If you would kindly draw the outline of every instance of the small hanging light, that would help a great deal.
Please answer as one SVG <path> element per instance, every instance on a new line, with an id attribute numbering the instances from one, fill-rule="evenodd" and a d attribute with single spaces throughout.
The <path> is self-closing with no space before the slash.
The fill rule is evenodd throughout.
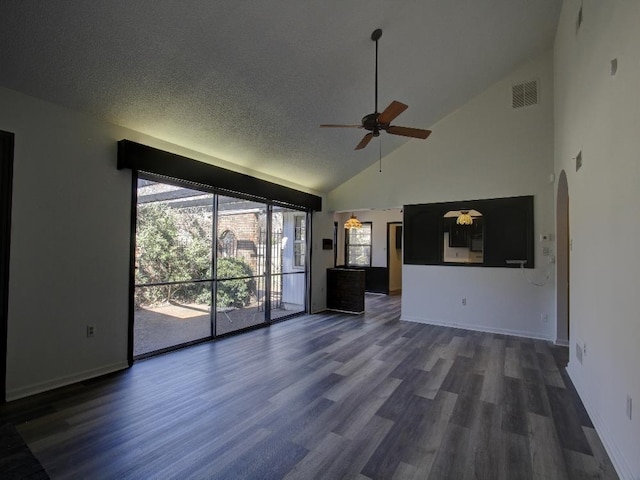
<path id="1" fill-rule="evenodd" d="M 352 213 L 351 217 L 345 222 L 344 227 L 345 229 L 349 229 L 350 230 L 354 228 L 358 229 L 362 227 L 362 223 L 358 220 L 354 214 Z"/>
<path id="2" fill-rule="evenodd" d="M 472 225 L 473 221 L 473 219 L 469 213 L 469 211 L 463 210 L 457 218 L 456 224 L 461 225 Z"/>

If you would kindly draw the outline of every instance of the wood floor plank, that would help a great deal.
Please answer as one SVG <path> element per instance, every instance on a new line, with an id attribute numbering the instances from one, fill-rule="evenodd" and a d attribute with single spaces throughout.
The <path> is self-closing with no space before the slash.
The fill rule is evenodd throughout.
<path id="1" fill-rule="evenodd" d="M 500 428 L 500 413 L 497 405 L 481 400 L 477 409 L 478 413 L 470 429 L 469 449 L 466 460 L 465 478 L 470 479 L 480 478 L 497 479 L 504 475 L 502 471 L 504 467 L 501 466 L 501 447 L 504 441 L 504 437 Z"/>
<path id="2" fill-rule="evenodd" d="M 524 480 L 532 479 L 533 475 L 528 437 L 503 431 L 502 437 L 500 470 L 500 474 L 498 478 L 502 480 L 509 480 L 513 479 Z"/>
<path id="3" fill-rule="evenodd" d="M 551 408 L 553 417 L 560 443 L 563 448 L 593 456 L 591 448 L 582 428 L 568 393 L 564 388 L 559 388 L 552 386 L 546 386 L 547 394 Z"/>
<path id="4" fill-rule="evenodd" d="M 467 460 L 469 449 L 470 433 L 470 429 L 451 423 L 450 422 L 443 438 L 442 443 L 428 477 L 429 480 L 459 480 L 465 478 L 465 471 L 467 467 Z"/>
<path id="5" fill-rule="evenodd" d="M 528 414 L 530 446 L 530 452 L 533 475 L 535 479 L 565 480 L 569 478 L 566 465 L 560 444 L 555 429 L 553 422 L 550 418 L 532 413 Z"/>
<path id="6" fill-rule="evenodd" d="M 434 399 L 440 390 L 441 385 L 448 374 L 453 364 L 452 360 L 440 358 L 432 367 L 428 374 L 426 382 L 415 391 L 416 394 L 425 398 Z"/>
<path id="7" fill-rule="evenodd" d="M 340 421 L 337 427 L 333 431 L 341 435 L 346 438 L 354 439 L 371 420 L 380 408 L 394 392 L 402 382 L 398 379 L 387 377 L 382 380 L 375 389 L 367 392 L 366 397 L 361 400 L 356 409 L 348 410 L 348 414 L 344 420 Z"/>
<path id="8" fill-rule="evenodd" d="M 421 436 L 427 413 L 430 409 L 432 402 L 409 392 L 403 404 L 406 408 L 405 413 L 396 417 L 391 428 L 360 473 L 373 478 L 391 478 L 395 473 L 406 452 L 415 448 Z M 406 414 L 411 411 L 411 415 Z"/>
<path id="9" fill-rule="evenodd" d="M 331 458 L 331 464 L 322 474 L 319 478 L 324 479 L 359 478 L 381 478 L 375 474 L 371 477 L 367 476 L 362 473 L 363 468 L 378 448 L 380 444 L 387 436 L 393 425 L 391 421 L 374 415 L 346 447 L 337 455 Z"/>
<path id="10" fill-rule="evenodd" d="M 524 379 L 518 355 L 518 349 L 514 347 L 508 347 L 508 345 L 505 349 L 505 354 L 504 375 L 508 377 L 519 379 Z"/>
<path id="11" fill-rule="evenodd" d="M 421 435 L 417 438 L 415 448 L 408 450 L 402 454 L 403 462 L 414 466 L 416 474 L 421 478 L 427 478 L 430 473 L 435 460 L 450 422 L 451 417 L 459 395 L 441 391 L 430 405 L 430 410 L 426 413 L 424 422 L 421 428 Z M 394 476 L 399 475 L 398 470 Z"/>
<path id="12" fill-rule="evenodd" d="M 522 435 L 527 435 L 528 430 L 527 415 L 524 386 L 522 381 L 514 378 L 505 377 L 504 382 L 503 396 L 501 402 L 501 428 L 503 431 Z"/>

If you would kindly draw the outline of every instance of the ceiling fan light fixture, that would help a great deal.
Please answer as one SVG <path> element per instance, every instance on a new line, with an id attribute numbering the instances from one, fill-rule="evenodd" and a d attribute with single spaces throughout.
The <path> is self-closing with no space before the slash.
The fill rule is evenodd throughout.
<path id="1" fill-rule="evenodd" d="M 346 229 L 350 230 L 354 228 L 358 229 L 362 228 L 362 224 L 353 213 L 352 213 L 350 218 L 345 222 L 344 227 Z"/>
<path id="2" fill-rule="evenodd" d="M 473 221 L 473 219 L 469 213 L 469 211 L 463 210 L 457 218 L 456 223 L 459 225 L 472 225 Z"/>

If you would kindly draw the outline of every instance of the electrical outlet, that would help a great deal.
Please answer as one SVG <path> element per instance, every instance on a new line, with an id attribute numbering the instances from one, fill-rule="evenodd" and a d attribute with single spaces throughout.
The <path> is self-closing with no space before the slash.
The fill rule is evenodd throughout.
<path id="1" fill-rule="evenodd" d="M 548 323 L 549 317 L 549 315 L 545 313 L 542 313 L 541 315 L 541 319 L 544 324 Z"/>
<path id="2" fill-rule="evenodd" d="M 87 338 L 90 338 L 95 336 L 95 326 L 93 325 L 87 325 L 86 328 L 86 334 Z"/>
<path id="3" fill-rule="evenodd" d="M 466 297 L 461 299 L 461 303 L 464 307 L 465 306 L 467 305 L 467 301 Z"/>
<path id="4" fill-rule="evenodd" d="M 545 247 L 542 248 L 542 255 L 546 257 L 550 255 L 550 248 L 545 246 Z"/>
<path id="5" fill-rule="evenodd" d="M 587 346 L 586 341 L 583 345 L 583 352 L 584 356 L 587 356 Z"/>
<path id="6" fill-rule="evenodd" d="M 626 414 L 629 420 L 633 419 L 632 418 L 632 397 L 629 395 L 627 395 L 626 410 Z"/>

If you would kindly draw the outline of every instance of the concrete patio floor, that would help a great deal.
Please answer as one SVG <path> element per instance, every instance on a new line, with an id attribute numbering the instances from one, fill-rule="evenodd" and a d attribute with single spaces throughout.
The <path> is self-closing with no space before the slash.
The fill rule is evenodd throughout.
<path id="1" fill-rule="evenodd" d="M 134 356 L 140 355 L 211 336 L 211 323 L 210 306 L 203 304 L 177 304 L 174 303 L 151 307 L 137 308 L 134 314 Z M 255 303 L 243 308 L 224 308 L 218 310 L 217 319 L 216 335 L 221 335 L 253 326 L 263 323 L 265 317 L 264 306 Z M 295 311 L 280 309 L 272 309 L 270 318 L 275 319 L 295 313 Z"/>

